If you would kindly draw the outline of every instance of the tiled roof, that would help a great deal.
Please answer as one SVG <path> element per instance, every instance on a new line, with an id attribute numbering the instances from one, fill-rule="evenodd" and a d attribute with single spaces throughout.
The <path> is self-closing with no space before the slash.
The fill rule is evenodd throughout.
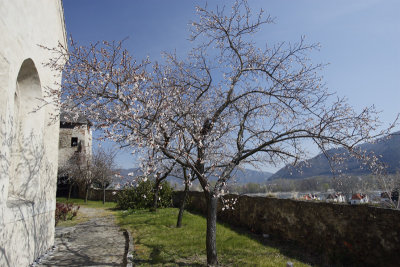
<path id="1" fill-rule="evenodd" d="M 358 192 L 357 194 L 353 194 L 351 199 L 354 200 L 361 200 L 365 197 L 361 196 Z"/>

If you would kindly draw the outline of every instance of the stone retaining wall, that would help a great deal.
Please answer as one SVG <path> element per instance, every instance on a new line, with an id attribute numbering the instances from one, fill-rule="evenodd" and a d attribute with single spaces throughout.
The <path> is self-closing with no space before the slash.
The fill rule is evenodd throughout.
<path id="1" fill-rule="evenodd" d="M 225 199 L 238 198 L 233 210 L 223 210 L 220 202 L 218 209 L 218 219 L 234 226 L 245 227 L 254 232 L 262 234 L 269 234 L 271 238 L 275 238 L 293 241 L 308 250 L 320 254 L 323 261 L 329 264 L 368 266 L 399 266 L 400 262 L 400 211 L 372 207 L 365 205 L 353 205 L 291 200 L 266 197 L 257 197 L 229 195 Z M 202 192 L 191 192 L 187 209 L 206 214 L 206 201 Z M 178 205 L 183 192 L 177 192 L 174 196 L 174 205 Z"/>

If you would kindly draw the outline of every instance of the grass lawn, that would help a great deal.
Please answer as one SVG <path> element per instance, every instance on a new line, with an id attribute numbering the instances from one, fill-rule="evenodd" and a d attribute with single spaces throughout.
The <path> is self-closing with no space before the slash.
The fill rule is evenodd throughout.
<path id="1" fill-rule="evenodd" d="M 114 202 L 105 202 L 105 204 L 102 203 L 102 201 L 90 201 L 89 199 L 88 203 L 84 203 L 84 199 L 79 199 L 71 198 L 68 202 L 67 198 L 61 197 L 57 197 L 56 201 L 58 202 L 65 203 L 73 203 L 73 204 L 81 206 L 81 207 L 94 208 L 98 209 L 98 212 L 96 212 L 96 216 L 106 216 L 110 214 L 114 214 L 117 213 L 111 209 L 115 209 L 116 203 Z M 82 223 L 89 220 L 90 216 L 79 210 L 77 216 L 72 219 L 72 220 L 61 221 L 60 220 L 56 227 L 68 227 L 73 226 L 79 223 Z"/>
<path id="2" fill-rule="evenodd" d="M 134 241 L 134 246 L 135 264 L 139 266 L 203 266 L 206 262 L 205 240 L 206 226 L 206 221 L 204 217 L 186 212 L 183 218 L 183 224 L 182 228 L 175 228 L 178 211 L 178 209 L 170 208 L 165 209 L 159 209 L 155 214 L 146 210 L 141 210 L 133 212 L 123 211 L 118 212 L 118 220 L 121 226 L 131 231 Z M 217 224 L 217 245 L 219 261 L 222 266 L 285 266 L 288 261 L 293 262 L 294 266 L 309 266 L 309 265 L 284 255 L 281 250 L 264 244 L 254 236 L 248 233 L 240 233 L 229 228 L 221 224 Z"/>
<path id="3" fill-rule="evenodd" d="M 102 201 L 94 201 L 88 200 L 88 203 L 84 203 L 84 199 L 71 198 L 69 201 L 64 197 L 57 197 L 56 200 L 58 202 L 67 203 L 67 202 L 76 204 L 77 205 L 84 206 L 90 208 L 106 208 L 110 209 L 115 208 L 116 204 L 116 202 L 105 202 L 105 204 L 102 203 Z"/>

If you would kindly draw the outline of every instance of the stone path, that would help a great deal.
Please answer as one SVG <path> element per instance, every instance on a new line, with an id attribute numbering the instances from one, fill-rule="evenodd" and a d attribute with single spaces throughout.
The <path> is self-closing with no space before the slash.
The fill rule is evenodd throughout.
<path id="1" fill-rule="evenodd" d="M 88 217 L 88 221 L 78 224 L 73 227 L 56 228 L 55 249 L 39 260 L 39 263 L 34 265 L 35 267 L 54 266 L 126 266 L 126 262 L 124 262 L 124 258 L 126 258 L 125 251 L 127 240 L 123 232 L 115 223 L 113 215 L 109 214 L 101 214 L 102 210 L 89 208 L 81 207 L 80 212 L 84 213 L 84 215 Z"/>

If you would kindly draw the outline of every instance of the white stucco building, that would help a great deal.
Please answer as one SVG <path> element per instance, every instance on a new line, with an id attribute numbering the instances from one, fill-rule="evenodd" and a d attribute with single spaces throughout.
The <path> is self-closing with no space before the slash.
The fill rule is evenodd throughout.
<path id="1" fill-rule="evenodd" d="M 66 46 L 66 38 L 62 4 L 60 0 L 0 0 L 0 131 L 0 266 L 27 266 L 52 246 L 54 242 L 54 219 L 56 184 L 56 177 L 58 158 L 59 122 L 49 125 L 55 107 L 49 105 L 33 113 L 48 87 L 54 88 L 54 83 L 60 82 L 61 76 L 42 65 L 51 58 L 51 54 L 38 46 L 55 47 L 59 42 Z"/>
<path id="2" fill-rule="evenodd" d="M 333 194 L 329 194 L 326 198 L 326 202 L 329 202 L 342 203 L 346 202 L 346 199 L 344 195 L 340 193 L 331 193 Z"/>
<path id="3" fill-rule="evenodd" d="M 357 194 L 353 194 L 350 200 L 350 204 L 354 205 L 359 204 L 368 203 L 369 201 L 369 199 L 367 195 L 358 193 Z"/>

